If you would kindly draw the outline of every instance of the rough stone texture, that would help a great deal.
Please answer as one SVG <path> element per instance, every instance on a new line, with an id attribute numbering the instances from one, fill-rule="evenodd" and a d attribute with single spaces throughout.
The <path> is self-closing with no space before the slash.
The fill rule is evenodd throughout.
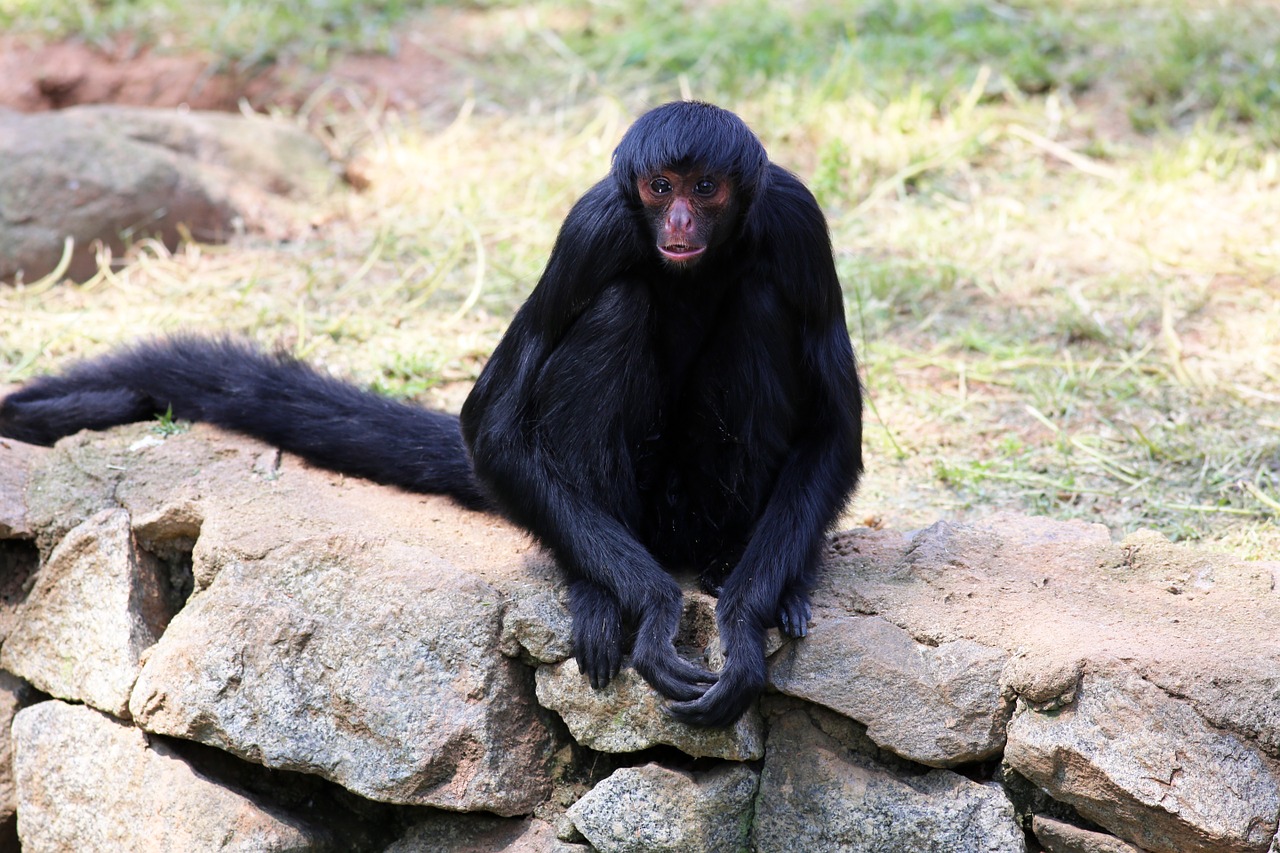
<path id="1" fill-rule="evenodd" d="M 563 813 L 607 772 L 630 760 L 562 744 L 565 726 L 535 706 L 534 679 L 581 743 L 597 749 L 655 749 L 643 758 L 688 769 L 691 754 L 699 772 L 759 754 L 766 730 L 770 741 L 754 828 L 761 849 L 958 850 L 1022 849 L 1011 829 L 1010 798 L 1023 819 L 1089 820 L 1144 850 L 1266 850 L 1277 817 L 1275 763 L 1280 757 L 1280 596 L 1274 589 L 1280 566 L 1193 551 L 1144 532 L 1115 543 L 1101 526 L 1007 516 L 907 533 L 859 530 L 834 536 L 825 574 L 814 592 L 813 636 L 772 649 L 775 684 L 834 710 L 788 696 L 765 695 L 760 706 L 785 709 L 729 734 L 686 729 L 663 716 L 657 696 L 627 668 L 608 691 L 591 691 L 571 663 L 561 577 L 529 538 L 498 519 L 461 510 L 442 499 L 406 494 L 311 468 L 256 442 L 201 427 L 163 439 L 143 425 L 65 439 L 51 451 L 31 453 L 0 441 L 0 500 L 14 538 L 0 538 L 0 619 L 27 595 L 29 573 L 58 574 L 55 555 L 84 537 L 104 509 L 130 520 L 133 542 L 175 578 L 185 569 L 194 594 L 146 659 L 147 680 L 130 697 L 150 726 L 227 750 L 170 742 L 200 769 L 219 758 L 217 778 L 235 790 L 266 774 L 308 800 L 307 785 L 337 786 L 250 763 L 306 770 L 371 796 L 535 815 L 530 824 L 493 823 L 511 849 L 536 848 L 549 824 L 566 851 L 582 840 Z M 1003 766 L 1010 793 L 901 758 L 943 763 L 976 754 L 1003 706 L 1018 708 Z M 399 840 L 430 850 L 433 817 L 418 808 L 360 801 L 360 823 L 381 846 Z M 713 599 L 688 592 L 678 647 L 716 666 Z M 864 656 L 842 674 L 834 661 Z M 976 779 L 996 764 L 966 766 Z M 1161 848 L 1141 833 L 1163 833 Z"/>
<path id="2" fill-rule="evenodd" d="M 331 179 L 328 157 L 321 144 L 296 127 L 264 119 L 225 114 L 94 106 L 33 115 L 0 110 L 0 281 L 21 275 L 29 282 L 52 271 L 63 253 L 65 237 L 74 238 L 75 248 L 68 272 L 75 279 L 86 279 L 97 270 L 91 243 L 98 239 L 118 253 L 128 241 L 156 235 L 172 248 L 184 229 L 202 241 L 220 241 L 247 225 L 278 229 L 283 208 L 278 197 L 312 192 Z"/>
<path id="3" fill-rule="evenodd" d="M 46 448 L 36 447 L 0 437 L 0 447 L 4 447 L 4 464 L 0 466 L 0 539 L 31 538 L 35 533 L 27 517 L 26 489 L 31 477 L 31 469 L 39 463 L 48 452 Z"/>
<path id="4" fill-rule="evenodd" d="M 525 655 L 532 661 L 544 663 L 559 663 L 572 655 L 572 623 L 567 607 L 551 592 L 539 591 L 531 594 L 521 595 L 508 607 L 503 621 L 502 646 L 503 653 L 513 657 Z"/>
<path id="5" fill-rule="evenodd" d="M 583 846 L 566 844 L 558 840 L 551 824 L 535 819 L 507 819 L 488 816 L 439 814 L 415 825 L 399 839 L 384 849 L 383 853 L 494 853 L 569 853 L 588 850 Z"/>
<path id="6" fill-rule="evenodd" d="M 270 767 L 318 774 L 372 800 L 511 814 L 526 813 L 547 795 L 550 735 L 534 711 L 527 669 L 497 653 L 503 598 L 491 585 L 459 573 L 426 549 L 332 536 L 288 544 L 257 560 L 224 555 L 216 578 L 179 615 L 149 657 L 135 688 L 131 711 L 145 730 L 201 741 Z"/>
<path id="7" fill-rule="evenodd" d="M 907 631 L 879 617 L 853 615 L 816 617 L 804 642 L 787 644 L 772 660 L 769 680 L 780 692 L 817 702 L 865 724 L 869 738 L 901 756 L 933 767 L 948 767 L 998 756 L 1004 742 L 1004 728 L 1013 706 L 1001 697 L 999 680 L 1007 653 L 962 638 L 933 647 L 915 642 Z"/>
<path id="8" fill-rule="evenodd" d="M 1128 844 L 1113 836 L 1082 829 L 1067 823 L 1038 815 L 1033 818 L 1032 829 L 1037 841 L 1044 847 L 1045 853 L 1144 853 L 1140 849 Z"/>
<path id="9" fill-rule="evenodd" d="M 751 824 L 752 800 L 759 782 L 756 772 L 742 765 L 726 765 L 701 774 L 681 772 L 650 763 L 640 767 L 619 769 L 570 808 L 568 816 L 596 850 L 608 853 L 685 853 L 690 850 L 734 851 L 746 848 Z"/>
<path id="10" fill-rule="evenodd" d="M 755 812 L 755 844 L 759 853 L 791 853 L 802 850 L 845 851 L 852 853 L 883 853 L 887 851 L 947 851 L 951 853 L 1022 853 L 1025 849 L 1023 834 L 1015 822 L 1012 806 L 997 786 L 979 784 L 948 770 L 931 770 L 925 773 L 878 759 L 876 747 L 851 723 L 821 709 L 783 709 L 771 716 L 769 739 Z"/>
<path id="11" fill-rule="evenodd" d="M 1268 761 L 1255 749 L 1234 736 L 1213 730 L 1193 709 L 1168 697 L 1155 686 L 1118 665 L 1100 672 L 1086 672 L 1074 701 L 1060 709 L 1042 713 L 1021 705 L 1011 722 L 1005 758 L 1018 772 L 1118 836 L 1154 853 L 1241 853 L 1266 850 L 1280 820 L 1280 786 Z"/>
<path id="12" fill-rule="evenodd" d="M 38 573 L 35 586 L 15 615 L 16 624 L 0 649 L 0 665 L 55 697 L 84 702 L 116 716 L 127 716 L 130 695 L 143 652 L 158 639 L 174 611 L 166 593 L 167 576 L 157 561 L 137 548 L 132 538 L 127 511 L 106 509 L 99 512 L 68 533 Z"/>
<path id="13" fill-rule="evenodd" d="M 875 613 L 906 629 L 916 640 L 933 645 L 964 638 L 1021 656 L 1023 669 L 1061 668 L 1064 661 L 1123 659 L 1136 671 L 1171 694 L 1183 697 L 1214 724 L 1258 739 L 1268 751 L 1280 755 L 1280 707 L 1272 700 L 1280 684 L 1280 638 L 1272 628 L 1280 619 L 1280 596 L 1274 589 L 1280 562 L 1245 562 L 1232 557 L 1175 546 L 1153 533 L 1136 533 L 1116 544 L 1104 526 L 1001 514 L 971 526 L 943 522 L 915 533 L 857 530 L 835 536 L 828 567 L 813 596 L 816 608 L 825 613 Z"/>
<path id="14" fill-rule="evenodd" d="M 291 816 L 264 807 L 248 796 L 202 777 L 163 743 L 87 707 L 47 701 L 20 711 L 12 725 L 19 806 L 19 833 L 25 853 L 74 850 L 119 851 L 294 851 L 330 848 L 328 834 Z"/>
<path id="15" fill-rule="evenodd" d="M 17 807 L 17 796 L 12 769 L 12 740 L 6 736 L 0 738 L 0 850 L 6 850 L 16 845 L 15 822 Z M 0 732 L 9 733 L 13 719 L 20 710 L 36 701 L 37 694 L 28 684 L 9 673 L 0 671 Z"/>
<path id="16" fill-rule="evenodd" d="M 733 726 L 727 729 L 706 729 L 679 722 L 662 711 L 663 699 L 630 668 L 624 668 L 604 689 L 594 690 L 579 670 L 576 661 L 571 659 L 555 665 L 539 667 L 537 673 L 537 696 L 540 704 L 560 713 L 577 743 L 605 752 L 634 752 L 661 744 L 673 746 L 694 757 L 712 757 L 736 760 L 756 760 L 764 755 L 763 723 L 758 712 L 752 708 Z"/>

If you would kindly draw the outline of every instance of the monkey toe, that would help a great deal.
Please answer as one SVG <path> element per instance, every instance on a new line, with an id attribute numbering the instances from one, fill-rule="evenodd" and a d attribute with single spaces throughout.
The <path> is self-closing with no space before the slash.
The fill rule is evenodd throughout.
<path id="1" fill-rule="evenodd" d="M 602 631 L 587 637 L 579 636 L 575 643 L 575 656 L 579 669 L 588 679 L 593 689 L 601 689 L 608 685 L 620 670 L 623 656 L 620 639 L 615 632 Z"/>
<path id="2" fill-rule="evenodd" d="M 692 700 L 669 703 L 664 709 L 667 714 L 684 723 L 701 727 L 714 728 L 722 728 L 730 726 L 738 720 L 754 700 L 756 693 L 750 690 L 734 689 L 725 682 L 721 681 L 709 689 L 701 696 Z"/>
<path id="3" fill-rule="evenodd" d="M 789 637 L 798 638 L 806 636 L 808 632 L 808 626 L 811 616 L 811 608 L 807 595 L 787 595 L 780 604 L 777 615 L 778 628 Z"/>
<path id="4" fill-rule="evenodd" d="M 636 653 L 633 663 L 637 672 L 656 690 L 667 698 L 679 701 L 691 701 L 703 696 L 718 679 L 718 675 L 688 662 L 678 656 L 673 647 L 661 655 Z"/>

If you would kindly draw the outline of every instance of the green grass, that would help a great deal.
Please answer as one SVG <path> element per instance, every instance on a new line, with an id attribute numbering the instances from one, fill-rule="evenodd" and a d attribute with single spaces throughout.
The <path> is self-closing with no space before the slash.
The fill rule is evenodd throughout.
<path id="1" fill-rule="evenodd" d="M 828 214 L 853 339 L 862 359 L 869 398 L 866 481 L 846 521 L 910 527 L 1009 509 L 1097 521 L 1121 533 L 1144 527 L 1256 558 L 1280 553 L 1280 69 L 1280 8 L 1268 3 L 1035 2 L 643 3 L 636 0 L 474 4 L 462 9 L 394 3 L 200 7 L 148 2 L 48 6 L 0 0 L 0 21 L 15 32 L 81 33 L 97 41 L 140 36 L 176 50 L 207 50 L 231 59 L 323 65 L 344 50 L 390 51 L 411 36 L 453 64 L 436 107 L 421 114 L 313 112 L 303 116 L 361 152 L 374 184 L 363 194 L 339 195 L 308 238 L 285 245 L 250 236 L 224 247 L 187 247 L 173 255 L 147 242 L 91 282 L 0 290 L 0 380 L 17 381 L 144 332 L 230 327 L 395 395 L 456 409 L 512 313 L 536 281 L 560 221 L 575 198 L 603 174 L 620 132 L 645 107 L 684 95 L 713 100 L 738 111 L 757 129 L 773 157 L 809 182 Z"/>
<path id="2" fill-rule="evenodd" d="M 232 0 L 191 3 L 175 0 L 0 0 L 0 29 L 48 38 L 75 37 L 104 46 L 119 42 L 166 51 L 202 51 L 243 68 L 283 59 L 300 60 L 322 68 L 336 52 L 394 50 L 396 26 L 413 4 L 398 0 L 285 0 L 256 3 Z"/>

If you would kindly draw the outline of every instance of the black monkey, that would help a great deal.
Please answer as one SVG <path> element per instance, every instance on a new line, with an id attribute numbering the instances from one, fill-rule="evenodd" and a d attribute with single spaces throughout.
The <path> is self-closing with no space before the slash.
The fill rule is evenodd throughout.
<path id="1" fill-rule="evenodd" d="M 809 593 L 826 533 L 854 489 L 861 469 L 861 397 L 825 220 L 813 197 L 795 177 L 770 162 L 759 140 L 736 115 L 708 104 L 681 101 L 647 112 L 627 131 L 614 153 L 611 173 L 576 203 L 562 226 L 545 271 L 488 362 L 458 419 L 381 399 L 320 374 L 301 363 L 224 340 L 177 338 L 137 347 L 80 364 L 61 376 L 39 378 L 0 403 L 0 434 L 44 444 L 75 431 L 144 419 L 166 410 L 257 436 L 324 466 L 419 491 L 449 494 L 470 507 L 499 509 L 554 552 L 567 577 L 577 662 L 596 688 L 616 675 L 629 644 L 634 668 L 672 702 L 669 712 L 690 723 L 720 727 L 736 720 L 765 685 L 764 633 L 773 624 L 795 638 L 807 633 Z M 726 662 L 717 674 L 681 659 L 674 648 L 682 591 L 666 570 L 695 567 L 705 588 L 718 595 L 717 618 Z"/>

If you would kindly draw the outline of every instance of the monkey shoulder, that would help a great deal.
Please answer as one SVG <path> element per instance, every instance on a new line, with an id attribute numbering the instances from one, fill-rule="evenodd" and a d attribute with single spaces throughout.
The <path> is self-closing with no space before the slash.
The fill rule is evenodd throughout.
<path id="1" fill-rule="evenodd" d="M 752 207 L 748 239 L 757 252 L 754 261 L 767 287 L 810 324 L 821 324 L 826 320 L 834 320 L 842 310 L 842 299 L 826 219 L 814 196 L 797 177 L 778 166 L 772 164 L 769 178 Z"/>

